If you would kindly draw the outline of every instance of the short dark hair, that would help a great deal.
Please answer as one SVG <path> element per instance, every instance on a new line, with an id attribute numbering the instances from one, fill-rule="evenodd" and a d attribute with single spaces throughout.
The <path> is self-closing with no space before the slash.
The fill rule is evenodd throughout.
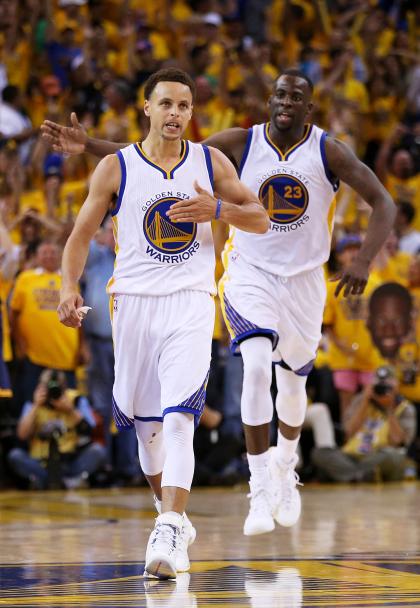
<path id="1" fill-rule="evenodd" d="M 400 284 L 395 282 L 389 282 L 381 285 L 374 290 L 369 301 L 369 312 L 372 313 L 375 306 L 382 298 L 391 297 L 397 298 L 403 302 L 407 308 L 407 312 L 411 313 L 413 305 L 413 300 L 411 295 L 407 288 Z"/>
<path id="2" fill-rule="evenodd" d="M 7 85 L 3 90 L 1 95 L 4 102 L 7 103 L 11 104 L 15 102 L 18 97 L 20 93 L 20 91 L 18 87 L 14 85 Z"/>
<path id="3" fill-rule="evenodd" d="M 302 71 L 296 68 L 288 68 L 280 73 L 278 77 L 285 76 L 292 76 L 298 78 L 300 78 L 306 81 L 312 93 L 314 89 L 314 86 L 312 80 Z"/>
<path id="4" fill-rule="evenodd" d="M 150 97 L 154 89 L 159 82 L 178 82 L 189 87 L 194 100 L 196 90 L 194 82 L 188 73 L 178 68 L 171 67 L 162 69 L 152 74 L 146 81 L 144 91 L 144 96 L 147 101 Z"/>
<path id="5" fill-rule="evenodd" d="M 410 224 L 411 224 L 416 214 L 416 212 L 415 208 L 411 202 L 407 201 L 397 201 L 397 211 L 405 217 L 409 225 Z"/>

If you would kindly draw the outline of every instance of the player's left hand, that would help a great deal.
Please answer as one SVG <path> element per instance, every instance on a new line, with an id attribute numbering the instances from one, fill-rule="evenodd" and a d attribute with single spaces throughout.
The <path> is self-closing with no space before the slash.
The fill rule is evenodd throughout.
<path id="1" fill-rule="evenodd" d="M 194 187 L 198 195 L 192 198 L 176 202 L 170 208 L 167 212 L 167 215 L 171 222 L 192 222 L 201 223 L 210 221 L 215 218 L 217 199 L 204 189 L 195 181 L 194 183 Z"/>
<path id="2" fill-rule="evenodd" d="M 343 294 L 345 298 L 349 295 L 362 295 L 365 289 L 369 275 L 369 264 L 363 260 L 356 258 L 348 269 L 340 271 L 335 277 L 330 280 L 339 282 L 335 290 L 335 296 L 337 297 L 344 288 Z"/>

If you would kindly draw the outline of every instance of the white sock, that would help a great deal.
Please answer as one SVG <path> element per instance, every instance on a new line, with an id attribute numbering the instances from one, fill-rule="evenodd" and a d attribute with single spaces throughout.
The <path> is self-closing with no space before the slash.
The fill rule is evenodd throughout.
<path id="1" fill-rule="evenodd" d="M 277 458 L 284 463 L 289 464 L 295 457 L 300 437 L 300 435 L 295 439 L 291 440 L 287 439 L 281 433 L 278 429 L 277 450 Z"/>
<path id="2" fill-rule="evenodd" d="M 261 454 L 253 455 L 247 454 L 248 462 L 251 475 L 251 479 L 254 481 L 265 481 L 269 476 L 269 471 L 268 467 L 269 461 L 269 452 L 267 451 Z"/>

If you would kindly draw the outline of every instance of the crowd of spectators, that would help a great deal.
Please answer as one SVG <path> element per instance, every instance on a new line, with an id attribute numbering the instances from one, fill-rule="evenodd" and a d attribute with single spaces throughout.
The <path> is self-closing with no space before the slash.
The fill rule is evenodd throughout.
<path id="1" fill-rule="evenodd" d="M 276 76 L 287 67 L 298 67 L 315 83 L 313 121 L 346 143 L 377 173 L 399 208 L 395 228 L 374 263 L 365 295 L 334 298 L 334 284 L 329 281 L 322 345 L 307 387 L 311 402 L 302 438 L 301 475 L 340 481 L 415 478 L 420 459 L 416 412 L 420 406 L 420 5 L 413 0 L 99 0 L 0 0 L 0 286 L 3 356 L 0 379 L 10 373 L 11 391 L 3 381 L 0 396 L 0 485 L 15 484 L 37 488 L 112 483 L 142 483 L 134 434 L 119 435 L 112 423 L 112 340 L 105 287 L 114 262 L 112 224 L 106 219 L 92 244 L 81 288 L 91 310 L 80 333 L 60 325 L 55 311 L 59 300 L 61 251 L 86 194 L 90 175 L 97 159 L 87 154 L 62 155 L 52 151 L 38 130 L 44 118 L 68 124 L 71 111 L 90 136 L 118 142 L 140 141 L 148 130 L 142 109 L 144 84 L 149 75 L 161 67 L 177 66 L 191 73 L 197 88 L 193 117 L 185 137 L 196 142 L 226 127 L 247 127 L 267 120 L 267 100 Z M 247 477 L 240 417 L 242 361 L 230 355 L 220 313 L 216 322 L 207 406 L 195 439 L 197 459 L 196 483 L 233 483 Z M 410 299 L 410 314 L 397 349 L 380 353 L 367 323 L 370 294 L 386 282 L 402 287 Z M 338 193 L 332 255 L 325 273 L 329 277 L 352 261 L 363 237 L 370 208 L 343 184 Z M 227 234 L 221 226 L 215 229 L 216 248 L 219 253 Z M 58 483 L 53 457 L 62 458 Z M 387 378 L 385 396 L 376 390 Z"/>

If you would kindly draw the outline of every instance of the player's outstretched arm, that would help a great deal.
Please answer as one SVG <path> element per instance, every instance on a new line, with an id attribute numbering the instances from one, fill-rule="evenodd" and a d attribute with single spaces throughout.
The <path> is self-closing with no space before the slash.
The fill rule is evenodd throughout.
<path id="1" fill-rule="evenodd" d="M 46 119 L 41 126 L 42 137 L 51 144 L 55 151 L 68 154 L 78 154 L 86 152 L 101 158 L 109 154 L 113 154 L 118 150 L 130 144 L 124 143 L 116 143 L 89 137 L 83 126 L 79 122 L 76 113 L 72 111 L 71 116 L 71 128 Z"/>
<path id="2" fill-rule="evenodd" d="M 172 222 L 206 222 L 215 219 L 219 219 L 242 230 L 255 233 L 264 233 L 269 229 L 270 223 L 267 213 L 255 194 L 240 182 L 234 167 L 227 157 L 218 150 L 210 148 L 213 167 L 215 196 L 204 190 L 198 183 L 194 183 L 198 196 L 175 203 L 168 212 L 168 216 Z"/>
<path id="3" fill-rule="evenodd" d="M 343 288 L 345 297 L 350 294 L 358 295 L 362 294 L 367 284 L 370 266 L 384 243 L 393 226 L 396 213 L 396 207 L 391 197 L 374 173 L 363 163 L 358 159 L 348 146 L 338 140 L 327 137 L 326 142 L 326 154 L 329 168 L 334 175 L 354 189 L 373 209 L 369 221 L 365 238 L 356 259 L 349 269 L 337 276 L 338 284 L 335 292 L 337 296 Z"/>
<path id="4" fill-rule="evenodd" d="M 78 291 L 78 284 L 86 262 L 89 250 L 89 245 L 111 205 L 114 194 L 118 191 L 121 178 L 121 171 L 119 162 L 115 154 L 106 157 L 100 161 L 92 175 L 90 184 L 89 193 L 78 215 L 72 232 L 64 248 L 62 264 L 62 285 L 58 310 L 59 319 L 64 325 L 75 328 L 81 326 L 81 318 L 76 309 L 82 306 L 83 300 Z"/>

